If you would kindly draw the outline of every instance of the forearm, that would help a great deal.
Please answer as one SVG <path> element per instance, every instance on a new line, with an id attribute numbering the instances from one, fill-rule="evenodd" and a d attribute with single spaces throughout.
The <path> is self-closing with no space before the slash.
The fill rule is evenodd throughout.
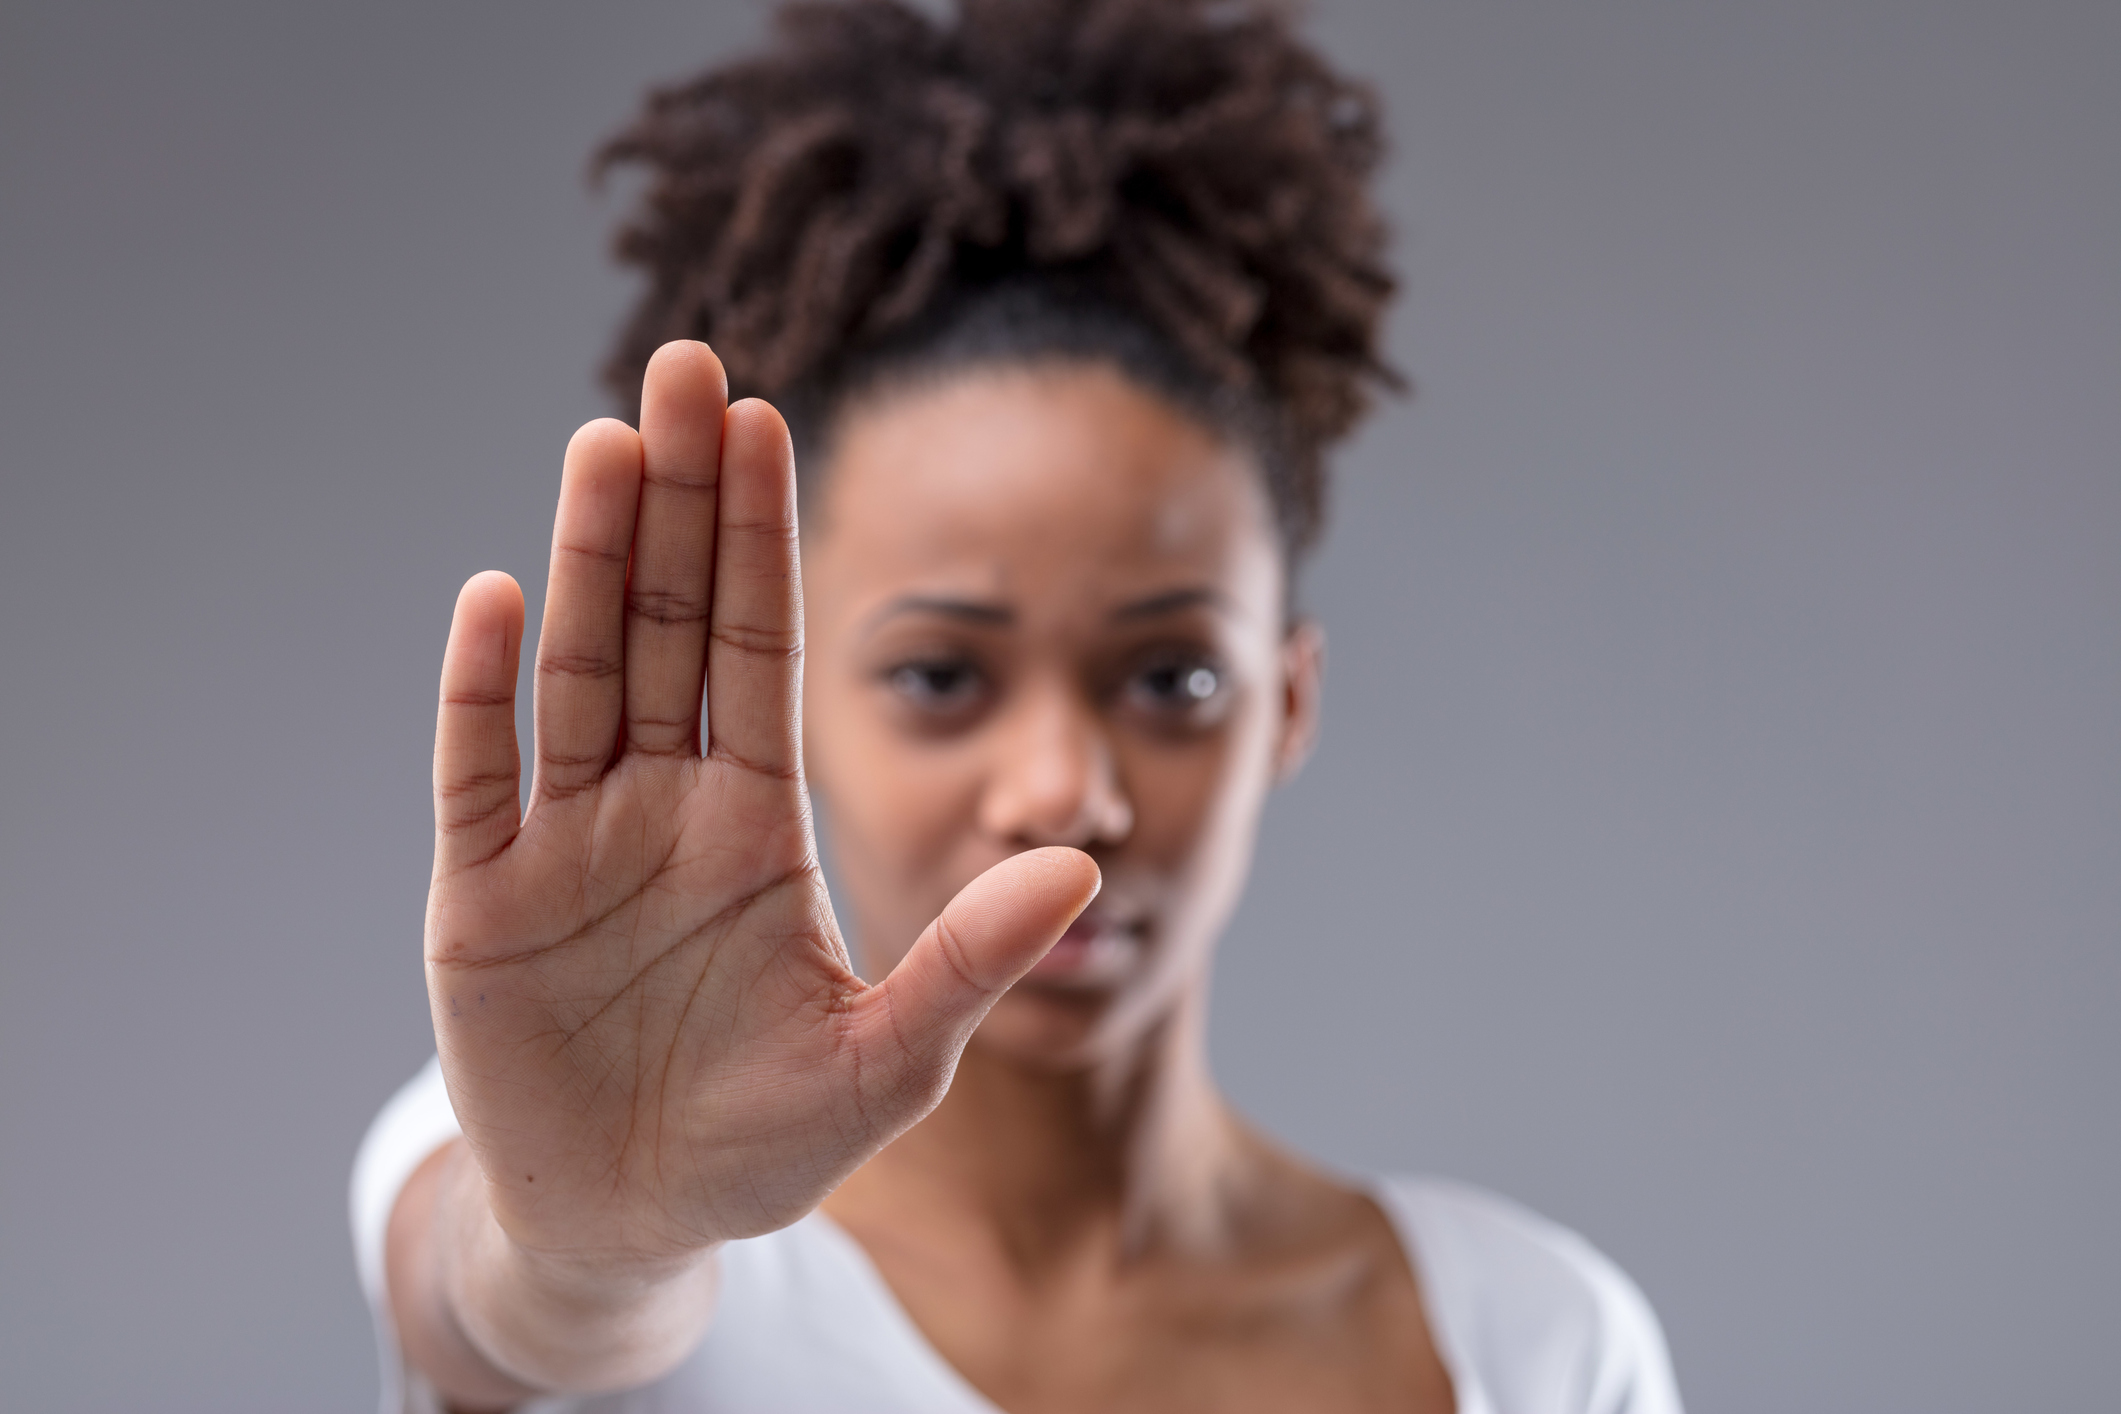
<path id="1" fill-rule="evenodd" d="M 397 1200 L 389 1223 L 386 1267 L 393 1314 L 405 1356 L 456 1409 L 500 1409 L 552 1391 L 594 1392 L 635 1387 L 666 1374 L 699 1342 L 712 1315 L 718 1281 L 711 1251 L 680 1262 L 613 1268 L 541 1258 L 517 1248 L 493 1217 L 479 1168 L 460 1139 L 437 1151 L 414 1173 Z"/>

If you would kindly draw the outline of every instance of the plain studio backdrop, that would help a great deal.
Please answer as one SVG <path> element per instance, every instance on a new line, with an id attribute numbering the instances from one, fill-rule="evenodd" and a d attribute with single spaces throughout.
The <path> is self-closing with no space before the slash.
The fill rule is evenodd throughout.
<path id="1" fill-rule="evenodd" d="M 2121 5 L 2034 3 L 1319 0 L 1312 32 L 1386 95 L 1396 153 L 1384 183 L 1406 286 L 1390 339 L 1421 395 L 1383 410 L 1339 458 L 1334 531 L 1306 591 L 1333 641 L 1323 749 L 1269 811 L 1254 882 L 1217 978 L 1214 1058 L 1237 1104 L 1298 1147 L 1347 1170 L 1436 1170 L 1499 1188 L 1579 1228 L 1628 1266 L 1660 1309 L 1697 1411 L 2111 1409 L 2121 1249 Z M 560 450 L 574 425 L 605 410 L 591 372 L 632 288 L 603 255 L 620 197 L 585 187 L 585 156 L 643 89 L 755 41 L 762 8 L 732 4 L 9 5 L 0 24 L 0 459 L 0 1405 L 9 1410 L 367 1410 L 377 1381 L 345 1236 L 344 1179 L 363 1125 L 431 1049 L 419 965 L 435 673 L 455 588 L 481 567 L 515 572 L 538 612 Z"/>

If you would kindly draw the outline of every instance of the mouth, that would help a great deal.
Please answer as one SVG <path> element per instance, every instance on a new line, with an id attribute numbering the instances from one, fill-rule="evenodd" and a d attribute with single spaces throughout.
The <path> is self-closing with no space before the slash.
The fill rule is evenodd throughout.
<path id="1" fill-rule="evenodd" d="M 1024 979 L 1028 982 L 1074 988 L 1097 988 L 1109 986 L 1127 977 L 1139 963 L 1145 944 L 1143 921 L 1122 921 L 1094 905 L 1071 923 L 1067 930 Z"/>

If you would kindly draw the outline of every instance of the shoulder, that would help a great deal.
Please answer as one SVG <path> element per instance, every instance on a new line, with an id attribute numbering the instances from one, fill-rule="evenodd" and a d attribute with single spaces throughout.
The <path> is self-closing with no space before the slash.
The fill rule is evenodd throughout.
<path id="1" fill-rule="evenodd" d="M 1398 1228 L 1422 1287 L 1435 1334 L 1459 1385 L 1462 1405 L 1589 1414 L 1678 1414 L 1680 1406 L 1661 1327 L 1645 1296 L 1624 1271 L 1577 1233 L 1503 1197 L 1465 1185 L 1428 1178 L 1399 1178 L 1380 1184 L 1376 1192 Z M 1485 1401 L 1470 1398 L 1469 1383 L 1485 1391 Z"/>

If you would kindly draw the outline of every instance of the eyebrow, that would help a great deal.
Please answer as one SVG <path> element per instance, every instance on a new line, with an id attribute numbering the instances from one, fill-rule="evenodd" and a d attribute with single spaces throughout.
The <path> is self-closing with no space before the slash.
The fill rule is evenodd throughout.
<path id="1" fill-rule="evenodd" d="M 1007 626 L 1015 621 L 1015 611 L 1003 604 L 943 596 L 905 595 L 890 601 L 870 617 L 868 627 L 871 631 L 893 617 L 907 613 L 930 614 L 980 626 Z"/>
<path id="2" fill-rule="evenodd" d="M 929 614 L 983 627 L 1006 627 L 1016 622 L 1016 611 L 1004 603 L 944 596 L 908 595 L 891 600 L 869 619 L 871 631 L 890 619 L 904 613 Z M 1228 597 L 1212 586 L 1192 586 L 1161 592 L 1118 607 L 1107 616 L 1110 623 L 1132 623 L 1204 606 L 1229 611 Z"/>
<path id="3" fill-rule="evenodd" d="M 1182 588 L 1164 592 L 1119 607 L 1108 616 L 1111 623 L 1131 622 L 1183 611 L 1202 606 L 1227 611 L 1231 609 L 1227 596 L 1214 587 L 1202 585 Z"/>

